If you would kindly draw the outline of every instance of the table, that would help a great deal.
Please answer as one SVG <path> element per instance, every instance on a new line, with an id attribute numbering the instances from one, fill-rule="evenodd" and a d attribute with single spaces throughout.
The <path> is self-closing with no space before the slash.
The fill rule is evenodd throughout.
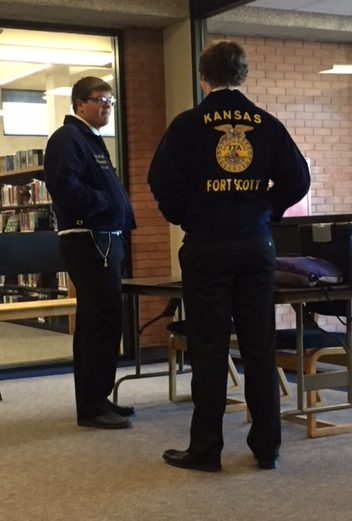
<path id="1" fill-rule="evenodd" d="M 125 295 L 130 295 L 132 300 L 132 313 L 133 327 L 132 340 L 134 349 L 135 367 L 135 373 L 124 376 L 116 381 L 113 390 L 113 399 L 114 403 L 118 403 L 118 390 L 121 383 L 126 380 L 130 380 L 140 378 L 145 378 L 170 375 L 168 371 L 156 371 L 149 373 L 142 373 L 142 367 L 140 341 L 139 309 L 139 297 L 143 295 L 170 298 L 177 298 L 182 299 L 182 286 L 180 280 L 170 277 L 151 277 L 149 278 L 135 278 L 122 280 L 122 290 Z"/>
<path id="2" fill-rule="evenodd" d="M 296 345 L 298 362 L 297 373 L 297 408 L 283 412 L 283 417 L 293 416 L 344 409 L 352 407 L 352 331 L 351 320 L 352 308 L 351 304 L 352 294 L 352 286 L 344 285 L 333 285 L 323 292 L 319 287 L 309 288 L 275 288 L 275 304 L 289 304 L 293 307 L 296 317 Z M 345 370 L 309 375 L 304 374 L 303 323 L 303 304 L 309 302 L 317 302 L 326 300 L 326 293 L 331 301 L 338 300 L 346 300 L 347 306 L 347 362 Z M 134 327 L 133 336 L 135 355 L 135 374 L 128 375 L 116 381 L 113 394 L 113 399 L 117 404 L 117 394 L 119 385 L 126 379 L 141 378 L 155 376 L 167 376 L 168 372 L 141 373 L 141 352 L 139 338 L 139 297 L 143 295 L 182 299 L 182 286 L 180 280 L 170 277 L 154 277 L 152 278 L 140 278 L 124 279 L 122 285 L 124 293 L 132 296 L 132 308 Z M 341 386 L 347 386 L 347 399 L 346 403 L 321 406 L 310 408 L 304 405 L 304 392 L 326 388 Z"/>

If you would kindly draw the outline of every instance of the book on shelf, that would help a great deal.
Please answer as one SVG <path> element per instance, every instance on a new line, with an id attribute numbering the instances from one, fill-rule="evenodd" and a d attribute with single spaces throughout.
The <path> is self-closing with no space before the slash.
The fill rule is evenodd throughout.
<path id="1" fill-rule="evenodd" d="M 15 213 L 13 210 L 9 210 L 9 211 L 0 212 L 0 233 L 3 233 L 5 229 L 9 216 L 14 214 Z"/>
<path id="2" fill-rule="evenodd" d="M 4 184 L 1 188 L 1 203 L 2 207 L 23 205 L 31 204 L 32 202 L 31 185 L 16 185 Z"/>
<path id="3" fill-rule="evenodd" d="M 19 274 L 17 277 L 19 286 L 29 288 L 35 288 L 39 285 L 40 279 L 40 274 L 38 273 L 31 273 L 27 274 Z"/>
<path id="4" fill-rule="evenodd" d="M 1 205 L 4 207 L 13 205 L 12 204 L 12 186 L 7 184 L 6 184 L 2 186 L 0 191 L 1 197 Z"/>
<path id="5" fill-rule="evenodd" d="M 2 297 L 3 304 L 4 303 L 9 303 L 18 302 L 22 300 L 20 295 L 16 294 L 4 294 Z"/>
<path id="6" fill-rule="evenodd" d="M 34 204 L 51 204 L 51 198 L 46 186 L 45 182 L 38 180 L 33 180 L 32 182 L 22 185 L 18 185 L 4 184 L 1 188 L 0 195 L 1 193 L 1 204 L 3 207 L 14 206 L 20 206 Z"/>
<path id="7" fill-rule="evenodd" d="M 39 166 L 43 165 L 44 161 L 44 151 L 41 149 L 29 149 L 31 150 L 27 150 L 27 166 L 30 167 L 35 166 Z"/>
<path id="8" fill-rule="evenodd" d="M 13 155 L 7 155 L 3 156 L 0 156 L 0 171 L 9 171 L 14 170 L 15 158 L 15 156 Z"/>
<path id="9" fill-rule="evenodd" d="M 13 213 L 15 214 L 10 215 L 7 220 L 4 231 L 6 233 L 11 232 L 15 232 L 19 231 L 20 219 L 20 218 L 19 214 Z"/>
<path id="10" fill-rule="evenodd" d="M 57 285 L 58 289 L 63 291 L 68 290 L 68 274 L 65 272 L 59 272 L 56 274 L 57 280 Z"/>
<path id="11" fill-rule="evenodd" d="M 28 150 L 24 150 L 16 151 L 15 154 L 11 154 L 0 156 L 0 171 L 5 172 L 5 171 L 18 170 L 38 166 L 42 166 L 44 163 L 44 149 L 30 149 Z"/>
<path id="12" fill-rule="evenodd" d="M 21 210 L 20 215 L 20 231 L 23 232 L 31 232 L 35 231 L 37 223 L 37 213 L 36 211 L 28 210 Z"/>
<path id="13" fill-rule="evenodd" d="M 15 191 L 15 195 L 16 199 L 18 205 L 27 205 L 32 203 L 32 197 L 30 185 L 19 185 Z"/>
<path id="14" fill-rule="evenodd" d="M 45 182 L 40 180 L 33 180 L 30 186 L 31 188 L 32 201 L 34 204 L 47 203 L 51 203 L 51 198 L 46 186 Z"/>
<path id="15" fill-rule="evenodd" d="M 15 156 L 14 167 L 15 165 L 15 170 L 24 169 L 22 168 L 27 168 L 27 151 L 25 150 L 19 150 L 21 151 L 16 151 Z"/>

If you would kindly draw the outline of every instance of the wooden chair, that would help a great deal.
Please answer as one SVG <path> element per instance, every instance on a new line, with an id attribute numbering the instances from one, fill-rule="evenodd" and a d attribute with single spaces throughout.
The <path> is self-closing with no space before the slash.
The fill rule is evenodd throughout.
<path id="1" fill-rule="evenodd" d="M 166 327 L 170 333 L 169 340 L 169 397 L 170 401 L 190 399 L 190 395 L 177 395 L 177 358 L 179 355 L 180 372 L 185 372 L 183 368 L 184 360 L 184 354 L 187 350 L 187 341 L 185 327 L 185 321 L 181 320 L 172 322 Z M 241 378 L 234 363 L 233 358 L 240 359 L 238 347 L 237 337 L 233 328 L 230 339 L 229 354 L 228 360 L 229 364 L 229 380 L 231 383 L 228 387 L 227 404 L 225 412 L 247 411 L 247 417 L 250 422 L 250 419 L 245 400 L 243 397 L 243 386 Z M 285 400 L 292 397 L 292 391 L 288 383 L 285 375 L 282 369 L 278 368 L 280 388 L 282 394 L 281 399 Z M 240 392 L 240 397 L 233 396 Z"/>
<path id="2" fill-rule="evenodd" d="M 308 377 L 316 375 L 320 372 L 336 372 L 341 365 L 347 367 L 347 356 L 345 348 L 346 334 L 339 332 L 328 332 L 318 326 L 312 313 L 319 306 L 315 305 L 305 307 L 305 322 L 303 335 L 304 357 L 304 374 Z M 328 421 L 318 420 L 315 413 L 304 415 L 283 416 L 285 419 L 305 424 L 307 429 L 307 435 L 311 438 L 348 432 L 352 432 L 352 424 L 348 423 L 340 424 Z M 296 335 L 296 329 L 277 330 L 277 364 L 285 370 L 297 371 Z M 323 393 L 324 383 L 322 380 L 322 389 L 306 390 L 306 402 L 308 409 L 324 405 L 326 400 Z"/>
<path id="3" fill-rule="evenodd" d="M 177 355 L 180 354 L 180 372 L 184 373 L 185 371 L 183 367 L 184 363 L 184 354 L 187 350 L 187 341 L 185 329 L 185 320 L 171 322 L 167 327 L 168 331 L 170 332 L 169 339 L 169 397 L 170 401 L 190 400 L 190 395 L 177 395 Z M 241 378 L 229 353 L 229 376 L 232 383 L 228 388 L 227 404 L 225 412 L 229 412 L 246 411 L 247 407 L 244 399 L 234 397 L 233 394 L 242 392 L 243 388 Z M 237 346 L 237 341 L 233 335 L 230 341 L 230 347 Z"/>

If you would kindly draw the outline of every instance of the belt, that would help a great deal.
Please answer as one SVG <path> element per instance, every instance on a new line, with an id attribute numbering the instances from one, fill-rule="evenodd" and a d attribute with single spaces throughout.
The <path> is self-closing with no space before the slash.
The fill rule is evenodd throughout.
<path id="1" fill-rule="evenodd" d="M 58 235 L 79 234 L 87 233 L 90 234 L 92 230 L 84 229 L 68 229 L 66 230 L 62 230 L 58 232 Z M 91 233 L 98 234 L 106 234 L 110 233 L 111 235 L 115 235 L 120 236 L 123 232 L 120 230 L 116 230 L 112 231 L 95 231 Z"/>

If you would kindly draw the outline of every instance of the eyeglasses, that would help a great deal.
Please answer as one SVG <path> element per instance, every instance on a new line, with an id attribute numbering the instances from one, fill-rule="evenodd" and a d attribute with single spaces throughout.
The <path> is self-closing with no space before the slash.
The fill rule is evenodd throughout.
<path id="1" fill-rule="evenodd" d="M 98 104 L 98 105 L 103 106 L 106 104 L 113 106 L 114 106 L 116 101 L 114 97 L 98 96 L 96 97 L 89 97 L 84 99 L 83 101 L 93 101 Z"/>

